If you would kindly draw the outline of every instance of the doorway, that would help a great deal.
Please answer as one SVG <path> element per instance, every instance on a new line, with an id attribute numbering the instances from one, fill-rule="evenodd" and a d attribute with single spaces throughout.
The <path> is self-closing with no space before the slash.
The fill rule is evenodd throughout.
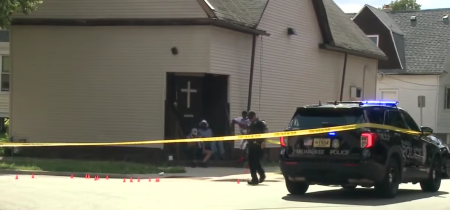
<path id="1" fill-rule="evenodd" d="M 166 73 L 166 81 L 165 133 L 166 139 L 184 138 L 190 133 L 192 128 L 197 128 L 201 120 L 206 120 L 210 126 L 215 136 L 221 136 L 229 134 L 230 123 L 228 97 L 228 75 L 221 75 L 194 73 Z M 179 144 L 174 148 L 177 159 L 183 158 L 182 151 L 183 147 Z M 231 142 L 225 142 L 226 145 Z"/>

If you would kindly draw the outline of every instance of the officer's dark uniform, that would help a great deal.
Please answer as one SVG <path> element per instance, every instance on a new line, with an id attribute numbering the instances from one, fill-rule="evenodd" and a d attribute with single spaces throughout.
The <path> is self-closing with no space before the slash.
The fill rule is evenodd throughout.
<path id="1" fill-rule="evenodd" d="M 260 161 L 263 155 L 263 150 L 261 146 L 265 139 L 251 139 L 246 141 L 248 141 L 248 163 L 252 179 L 249 183 L 250 184 L 255 184 L 262 183 L 266 177 L 263 169 L 261 165 Z M 259 119 L 257 119 L 257 120 L 251 123 L 249 127 L 249 134 L 258 134 L 265 133 L 266 131 L 266 126 L 264 122 Z M 260 177 L 259 181 L 257 175 L 258 173 Z"/>

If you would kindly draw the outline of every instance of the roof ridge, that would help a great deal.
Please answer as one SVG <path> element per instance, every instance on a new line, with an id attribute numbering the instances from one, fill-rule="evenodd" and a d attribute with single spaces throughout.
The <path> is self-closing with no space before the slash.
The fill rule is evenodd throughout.
<path id="1" fill-rule="evenodd" d="M 435 9 L 430 9 L 414 10 L 395 10 L 388 12 L 391 13 L 414 13 L 427 12 L 442 11 L 446 10 L 450 10 L 450 8 L 433 8 Z"/>

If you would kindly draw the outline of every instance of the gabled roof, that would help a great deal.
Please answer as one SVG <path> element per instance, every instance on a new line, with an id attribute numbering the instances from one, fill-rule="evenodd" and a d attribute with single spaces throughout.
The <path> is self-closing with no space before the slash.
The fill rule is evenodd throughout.
<path id="1" fill-rule="evenodd" d="M 401 41 L 396 40 L 397 49 L 400 56 L 403 61 L 404 69 L 383 69 L 379 71 L 388 74 L 440 74 L 445 72 L 444 66 L 450 55 L 450 26 L 449 22 L 443 20 L 443 15 L 450 15 L 450 8 L 413 11 L 395 11 L 387 12 L 375 8 L 369 5 L 366 5 L 385 25 L 395 33 L 403 36 Z M 411 16 L 416 16 L 416 21 L 411 21 Z"/>
<path id="2" fill-rule="evenodd" d="M 381 59 L 385 59 L 386 57 L 384 53 L 368 38 L 364 34 L 355 23 L 348 19 L 347 15 L 335 4 L 333 0 L 311 0 L 313 3 L 317 14 L 319 11 L 318 18 L 319 22 L 322 26 L 321 29 L 323 34 L 327 34 L 329 38 L 325 38 L 324 41 L 328 48 L 333 47 L 335 51 L 347 50 L 349 54 L 354 54 L 360 56 Z M 217 19 L 232 23 L 238 25 L 256 29 L 267 5 L 270 0 L 204 0 L 209 4 Z"/>
<path id="3" fill-rule="evenodd" d="M 332 45 L 336 47 L 350 50 L 363 53 L 381 59 L 385 58 L 386 56 L 364 33 L 352 20 L 348 18 L 348 15 L 344 13 L 334 1 L 330 0 L 323 0 L 326 12 L 328 25 L 331 32 L 331 39 Z M 316 1 L 318 0 L 311 0 Z"/>
<path id="4" fill-rule="evenodd" d="M 225 21 L 234 23 L 235 24 L 253 28 L 256 28 L 264 12 L 266 6 L 269 0 L 207 0 L 212 7 L 214 8 L 213 11 L 217 18 Z"/>
<path id="5" fill-rule="evenodd" d="M 372 6 L 366 4 L 365 7 L 366 7 L 374 13 L 380 20 L 384 25 L 393 32 L 398 34 L 403 35 L 403 33 L 399 26 L 397 24 L 389 15 L 389 14 L 382 10 L 376 8 Z M 354 16 L 356 17 L 358 14 Z"/>

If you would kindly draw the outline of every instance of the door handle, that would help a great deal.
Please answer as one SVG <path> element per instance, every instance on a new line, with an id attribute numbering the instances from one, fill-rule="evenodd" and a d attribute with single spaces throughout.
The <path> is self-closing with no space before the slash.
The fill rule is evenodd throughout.
<path id="1" fill-rule="evenodd" d="M 395 133 L 394 135 L 395 137 L 399 137 L 402 136 L 398 133 Z"/>

